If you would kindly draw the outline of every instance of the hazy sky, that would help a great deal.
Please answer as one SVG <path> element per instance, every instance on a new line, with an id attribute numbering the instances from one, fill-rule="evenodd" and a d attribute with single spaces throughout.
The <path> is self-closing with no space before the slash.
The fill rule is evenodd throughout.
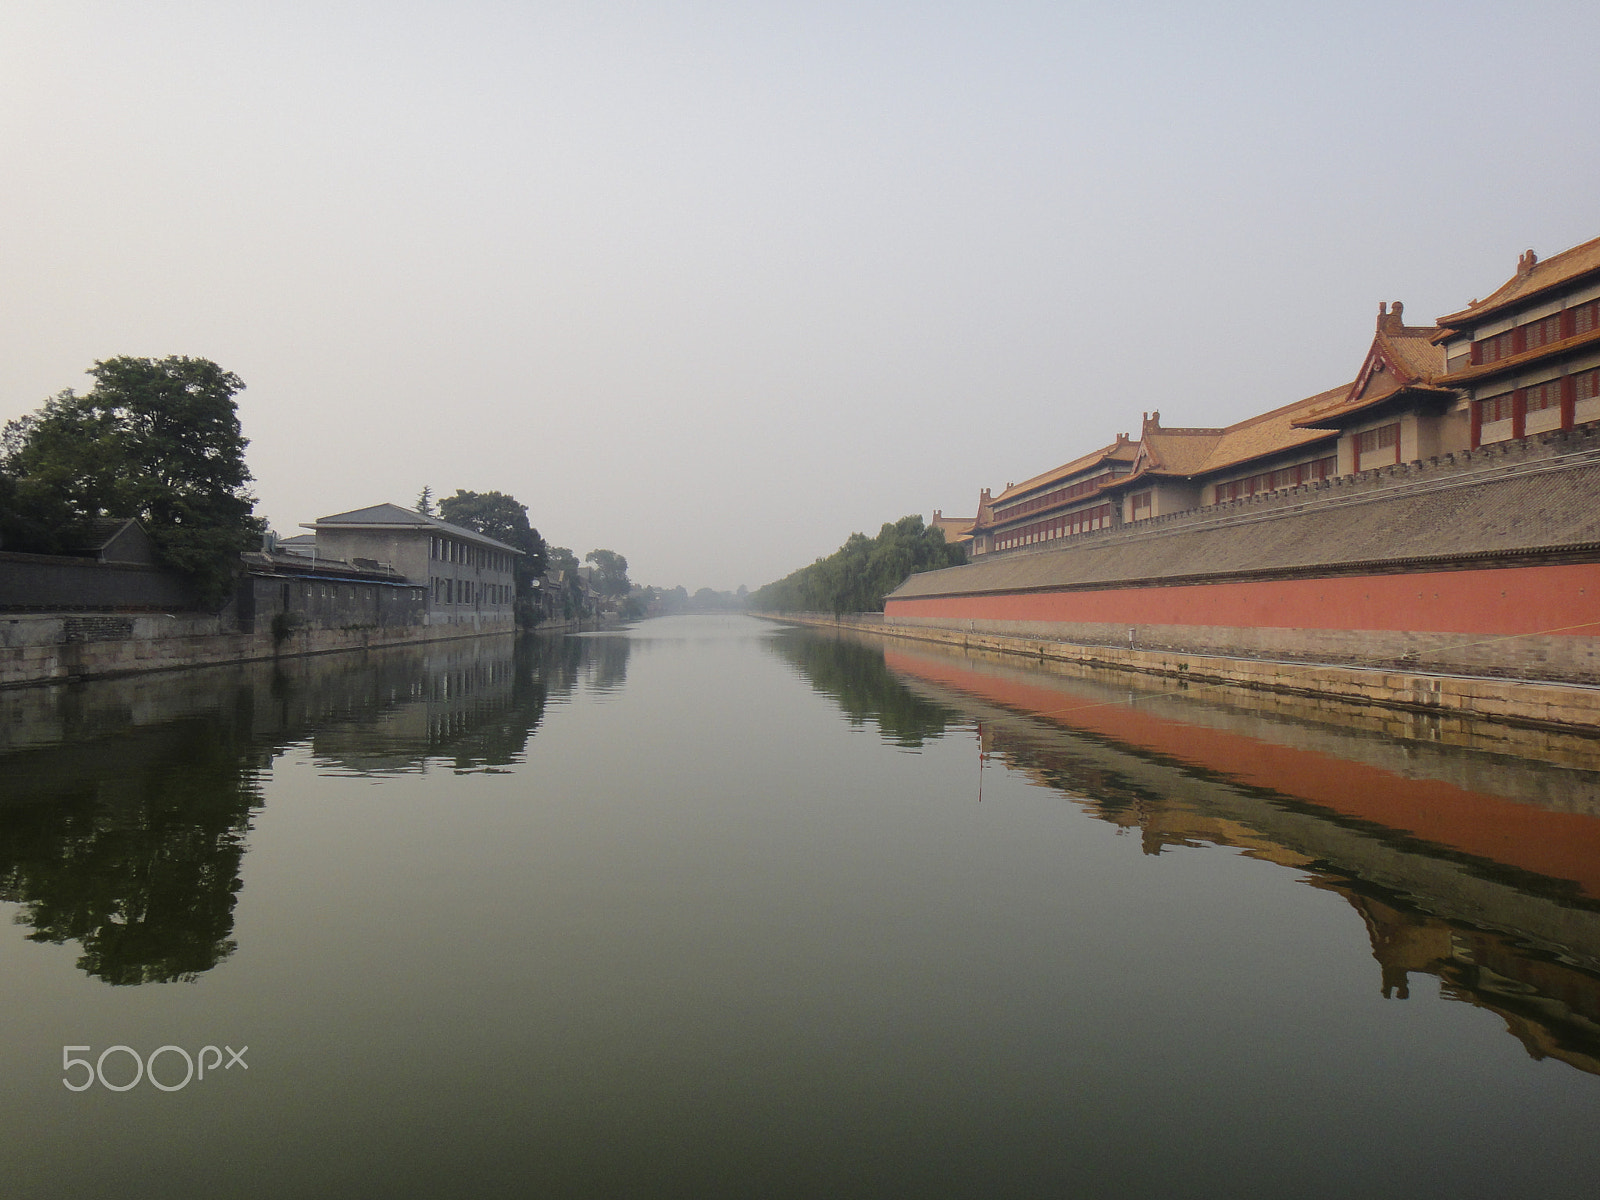
<path id="1" fill-rule="evenodd" d="M 1600 3 L 976 3 L 649 3 L 0 0 L 0 419 L 24 413 L 114 354 L 208 356 L 245 378 L 241 409 L 261 511 L 282 533 L 325 513 L 463 488 L 514 493 L 552 543 L 625 553 L 636 582 L 754 588 L 908 512 L 971 514 L 981 486 L 1002 487 L 1108 441 L 1158 407 L 1168 425 L 1220 425 L 1348 381 L 1360 364 L 1380 300 L 1402 299 L 1413 323 L 1455 310 L 1503 283 L 1526 247 L 1548 255 L 1600 234 L 1600 124 L 1593 115 Z"/>

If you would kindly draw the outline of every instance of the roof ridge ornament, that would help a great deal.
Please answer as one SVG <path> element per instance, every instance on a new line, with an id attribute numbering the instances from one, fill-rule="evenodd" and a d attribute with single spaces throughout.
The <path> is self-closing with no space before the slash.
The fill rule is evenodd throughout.
<path id="1" fill-rule="evenodd" d="M 1519 257 L 1517 271 L 1518 278 L 1527 274 L 1538 264 L 1538 259 L 1533 249 L 1529 248 Z"/>

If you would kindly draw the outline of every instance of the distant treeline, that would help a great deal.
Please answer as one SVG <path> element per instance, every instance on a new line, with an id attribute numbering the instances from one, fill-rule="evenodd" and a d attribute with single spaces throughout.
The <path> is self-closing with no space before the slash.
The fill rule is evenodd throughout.
<path id="1" fill-rule="evenodd" d="M 765 612 L 830 612 L 835 613 L 882 611 L 885 597 L 912 574 L 961 564 L 966 560 L 961 547 L 947 543 L 941 530 L 926 526 L 920 514 L 883 525 L 876 539 L 855 532 L 837 552 L 755 591 L 750 598 L 750 608 Z"/>

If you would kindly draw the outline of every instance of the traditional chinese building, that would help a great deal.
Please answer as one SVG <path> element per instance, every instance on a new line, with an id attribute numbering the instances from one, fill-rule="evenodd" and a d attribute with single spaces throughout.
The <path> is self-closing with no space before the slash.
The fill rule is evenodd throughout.
<path id="1" fill-rule="evenodd" d="M 968 565 L 913 576 L 885 600 L 885 620 L 1095 645 L 1136 645 L 1179 652 L 1428 669 L 1600 683 L 1600 388 L 1600 238 L 1543 262 L 1526 252 L 1514 277 L 1484 300 L 1426 326 L 1407 325 L 1401 303 L 1380 305 L 1374 336 L 1352 381 L 1226 427 L 1166 427 L 1159 412 L 1145 413 L 1139 432 L 993 495 L 982 490 Z"/>

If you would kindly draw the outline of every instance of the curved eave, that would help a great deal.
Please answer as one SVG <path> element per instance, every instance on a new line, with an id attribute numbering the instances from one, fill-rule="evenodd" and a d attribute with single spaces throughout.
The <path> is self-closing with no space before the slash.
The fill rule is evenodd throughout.
<path id="1" fill-rule="evenodd" d="M 1478 305 L 1437 319 L 1435 325 L 1459 331 L 1466 331 L 1489 320 L 1497 318 L 1515 310 L 1548 299 L 1553 295 L 1600 280 L 1600 268 L 1591 268 L 1568 275 L 1559 276 L 1530 290 L 1516 292 L 1502 300 L 1497 300 L 1492 296 Z"/>
<path id="2" fill-rule="evenodd" d="M 1037 520 L 1049 514 L 1065 512 L 1080 506 L 1101 500 L 1106 493 L 1130 476 L 1122 475 L 1109 480 L 1093 491 L 1052 506 L 1015 516 L 996 515 L 991 521 L 976 523 L 967 540 L 981 532 L 990 532 L 1019 523 Z"/>
<path id="3" fill-rule="evenodd" d="M 1456 400 L 1456 393 L 1449 388 L 1423 383 L 1415 383 L 1406 385 L 1382 396 L 1348 405 L 1319 414 L 1313 414 L 1291 423 L 1296 428 L 1321 430 L 1340 432 L 1359 419 L 1368 419 L 1383 412 L 1387 408 L 1405 407 L 1405 402 L 1418 400 L 1443 405 Z"/>
<path id="4" fill-rule="evenodd" d="M 1468 385 L 1517 371 L 1539 361 L 1558 358 L 1600 345 L 1600 328 L 1497 360 L 1492 363 L 1466 367 L 1439 377 L 1438 383 Z"/>

